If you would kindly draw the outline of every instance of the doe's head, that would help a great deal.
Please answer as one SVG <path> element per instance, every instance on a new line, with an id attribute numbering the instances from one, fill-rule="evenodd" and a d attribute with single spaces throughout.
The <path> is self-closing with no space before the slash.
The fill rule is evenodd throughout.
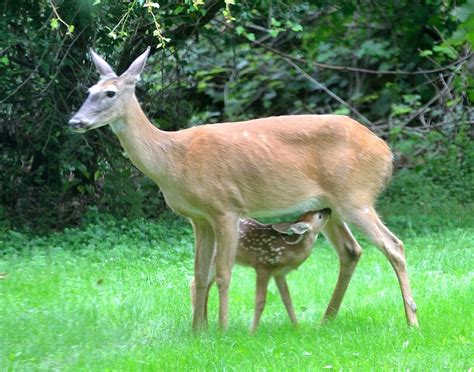
<path id="1" fill-rule="evenodd" d="M 124 117 L 125 113 L 126 102 L 134 95 L 135 85 L 144 67 L 150 51 L 149 46 L 144 53 L 137 57 L 125 72 L 119 76 L 115 73 L 110 65 L 101 57 L 91 49 L 90 52 L 92 59 L 100 75 L 100 79 L 98 83 L 89 88 L 89 94 L 87 98 L 80 108 L 69 121 L 69 125 L 71 129 L 77 132 L 83 132 L 116 122 L 120 120 Z"/>

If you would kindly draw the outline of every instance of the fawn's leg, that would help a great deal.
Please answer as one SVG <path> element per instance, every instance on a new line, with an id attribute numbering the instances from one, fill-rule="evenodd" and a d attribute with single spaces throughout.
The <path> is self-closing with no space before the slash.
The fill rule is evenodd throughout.
<path id="1" fill-rule="evenodd" d="M 346 224 L 343 223 L 337 216 L 332 215 L 322 232 L 332 245 L 338 254 L 340 266 L 338 279 L 329 304 L 324 315 L 323 322 L 328 319 L 336 316 L 348 286 L 353 273 L 361 255 L 362 251 L 358 243 L 353 236 Z"/>
<path id="2" fill-rule="evenodd" d="M 274 278 L 280 293 L 281 298 L 283 302 L 288 313 L 290 319 L 293 325 L 297 326 L 297 321 L 295 313 L 293 307 L 289 290 L 286 279 L 287 278 L 283 275 L 284 276 L 275 276 Z"/>
<path id="3" fill-rule="evenodd" d="M 207 317 L 205 313 L 207 298 L 209 274 L 211 265 L 215 242 L 214 237 L 214 233 L 211 225 L 204 221 L 200 220 L 193 220 L 192 223 L 195 235 L 195 244 L 196 250 L 195 254 L 194 277 L 194 295 L 195 299 L 193 301 L 194 306 L 193 319 L 193 329 L 195 330 L 207 327 Z"/>
<path id="4" fill-rule="evenodd" d="M 228 291 L 238 243 L 238 228 L 239 216 L 232 214 L 226 214 L 215 217 L 214 222 L 214 232 L 216 239 L 216 253 L 215 257 L 216 267 L 216 282 L 219 293 L 219 326 L 223 329 L 227 329 L 228 325 Z"/>
<path id="5" fill-rule="evenodd" d="M 256 288 L 255 305 L 253 322 L 251 330 L 252 334 L 255 332 L 259 324 L 260 318 L 265 306 L 267 293 L 268 284 L 271 277 L 270 271 L 262 268 L 256 268 Z"/>
<path id="6" fill-rule="evenodd" d="M 403 244 L 382 222 L 373 208 L 367 208 L 363 209 L 349 211 L 351 222 L 367 236 L 384 254 L 390 262 L 397 276 L 402 294 L 405 312 L 408 325 L 418 327 L 418 321 L 416 315 L 416 305 L 413 299 L 406 266 L 406 259 L 404 253 L 404 248 Z"/>

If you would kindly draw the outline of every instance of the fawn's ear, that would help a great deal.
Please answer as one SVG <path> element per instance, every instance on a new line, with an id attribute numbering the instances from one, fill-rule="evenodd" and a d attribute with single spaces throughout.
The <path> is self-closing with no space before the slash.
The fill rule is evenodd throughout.
<path id="1" fill-rule="evenodd" d="M 305 233 L 310 230 L 310 226 L 308 223 L 304 222 L 291 223 L 283 222 L 285 223 L 281 223 L 273 224 L 271 227 L 276 231 L 283 234 L 290 235 L 294 234 L 301 235 Z"/>

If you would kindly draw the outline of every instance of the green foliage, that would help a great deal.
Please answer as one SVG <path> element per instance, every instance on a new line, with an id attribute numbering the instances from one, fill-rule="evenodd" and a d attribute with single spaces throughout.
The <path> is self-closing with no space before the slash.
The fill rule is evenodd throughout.
<path id="1" fill-rule="evenodd" d="M 395 177 L 396 186 L 392 186 L 387 196 L 394 201 L 400 196 L 405 197 L 407 192 L 413 196 L 411 200 L 439 206 L 444 203 L 455 202 L 460 204 L 473 202 L 474 198 L 474 191 L 471 186 L 474 182 L 474 146 L 470 137 L 468 125 L 462 125 L 454 138 L 446 138 L 443 133 L 432 131 L 425 136 L 414 134 L 399 142 L 394 149 L 397 156 L 396 162 L 401 163 L 402 168 Z M 394 135 L 399 136 L 395 130 Z"/>
<path id="2" fill-rule="evenodd" d="M 158 220 L 153 222 L 145 219 L 119 219 L 106 214 L 99 214 L 96 208 L 90 208 L 84 215 L 82 220 L 83 228 L 66 228 L 61 232 L 57 232 L 45 235 L 31 232 L 12 230 L 8 229 L 1 232 L 0 247 L 0 254 L 18 257 L 31 255 L 35 256 L 57 251 L 70 251 L 83 257 L 93 257 L 98 258 L 113 255 L 118 252 L 121 256 L 136 259 L 146 257 L 157 260 L 164 264 L 174 264 L 185 259 L 190 260 L 193 255 L 193 242 L 192 233 L 189 228 L 183 229 L 184 221 L 169 213 L 162 214 Z"/>
<path id="3" fill-rule="evenodd" d="M 456 31 L 448 41 L 449 44 L 462 44 L 467 41 L 474 47 L 474 0 L 469 0 L 463 4 L 457 7 L 453 10 L 451 14 L 455 16 L 461 23 Z"/>
<path id="4" fill-rule="evenodd" d="M 147 114 L 161 129 L 174 130 L 200 124 L 286 114 L 353 114 L 352 107 L 368 118 L 370 128 L 390 142 L 403 158 L 398 166 L 411 170 L 426 166 L 425 173 L 443 172 L 437 181 L 453 185 L 452 178 L 465 180 L 464 167 L 472 167 L 471 158 L 457 141 L 462 131 L 465 145 L 473 135 L 466 129 L 473 121 L 474 81 L 470 68 L 469 50 L 473 35 L 472 0 L 455 3 L 436 0 L 427 2 L 389 1 L 382 6 L 377 2 L 358 4 L 345 0 L 290 3 L 279 1 L 244 2 L 238 1 L 216 2 L 212 1 L 158 2 L 143 0 L 129 2 L 79 1 L 65 0 L 52 2 L 36 1 L 7 2 L 0 23 L 0 83 L 2 87 L 0 106 L 2 149 L 0 165 L 0 197 L 6 216 L 19 225 L 60 227 L 77 223 L 91 205 L 119 216 L 137 217 L 158 215 L 165 207 L 159 191 L 123 157 L 118 142 L 106 128 L 80 136 L 69 133 L 66 123 L 72 111 L 77 110 L 85 96 L 86 88 L 96 81 L 87 52 L 93 46 L 121 73 L 147 45 L 153 45 L 152 54 L 137 93 Z M 449 176 L 441 164 L 432 167 L 427 160 L 444 156 L 463 160 L 462 167 L 449 167 Z M 287 63 L 289 57 L 320 82 L 316 85 Z M 348 104 L 343 105 L 321 90 L 321 84 Z M 469 192 L 458 190 L 459 197 L 469 197 Z M 441 69 L 434 73 L 420 73 L 437 68 Z"/>

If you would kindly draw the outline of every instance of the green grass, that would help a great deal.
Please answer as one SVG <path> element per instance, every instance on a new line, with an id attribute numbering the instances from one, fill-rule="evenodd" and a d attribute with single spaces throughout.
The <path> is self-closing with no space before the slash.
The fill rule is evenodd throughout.
<path id="1" fill-rule="evenodd" d="M 473 208 L 452 207 L 424 211 L 408 206 L 382 206 L 387 222 L 405 242 L 411 282 L 418 307 L 420 329 L 410 329 L 406 326 L 398 283 L 389 263 L 377 249 L 361 240 L 364 252 L 337 318 L 325 326 L 318 325 L 335 285 L 338 266 L 336 255 L 323 238 L 319 239 L 313 255 L 299 270 L 289 275 L 289 283 L 300 324 L 298 329 L 292 329 L 273 283 L 258 334 L 250 337 L 248 330 L 252 316 L 255 275 L 251 269 L 236 267 L 231 287 L 230 328 L 227 333 L 219 332 L 216 325 L 217 294 L 213 289 L 210 301 L 210 329 L 199 336 L 190 332 L 191 310 L 188 285 L 192 275 L 192 235 L 188 226 L 172 217 L 155 223 L 148 221 L 119 221 L 102 216 L 81 228 L 43 236 L 7 231 L 0 232 L 0 271 L 7 274 L 1 281 L 0 365 L 2 370 L 185 370 L 310 370 L 326 368 L 368 370 L 467 370 L 473 367 L 474 231 L 472 223 Z"/>

